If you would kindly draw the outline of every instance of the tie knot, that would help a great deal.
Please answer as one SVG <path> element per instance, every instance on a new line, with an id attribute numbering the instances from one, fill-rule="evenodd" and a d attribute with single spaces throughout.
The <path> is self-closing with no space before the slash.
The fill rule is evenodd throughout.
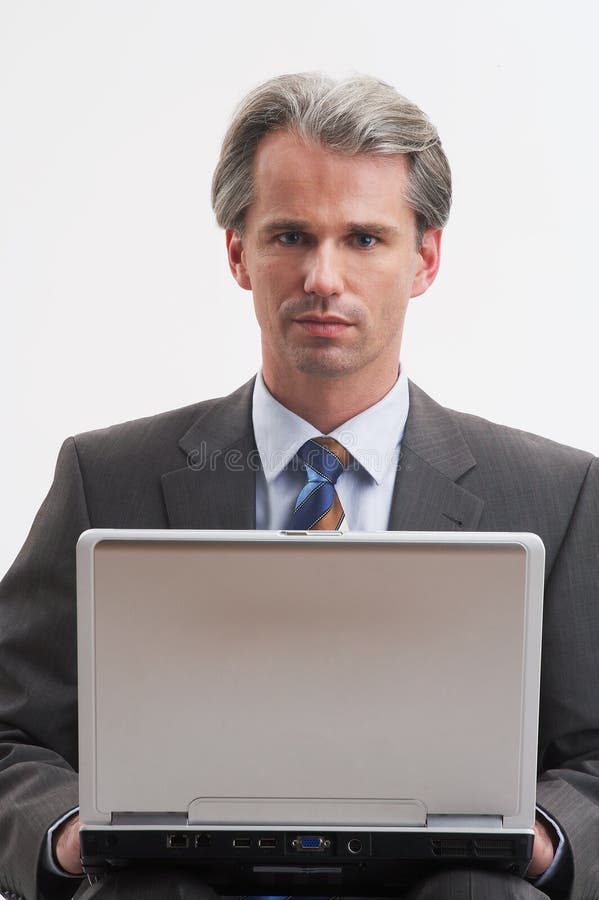
<path id="1" fill-rule="evenodd" d="M 342 471 L 347 468 L 351 460 L 351 456 L 347 449 L 333 438 L 323 436 L 306 441 L 298 450 L 298 455 L 306 467 L 310 468 L 332 484 L 335 484 Z"/>

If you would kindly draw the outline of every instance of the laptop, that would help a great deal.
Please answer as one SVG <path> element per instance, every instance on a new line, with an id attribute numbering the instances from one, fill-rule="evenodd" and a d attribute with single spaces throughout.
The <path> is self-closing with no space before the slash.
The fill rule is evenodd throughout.
<path id="1" fill-rule="evenodd" d="M 82 535 L 77 546 L 81 845 L 83 868 L 91 877 L 127 865 L 195 866 L 219 894 L 396 896 L 421 875 L 448 866 L 488 866 L 524 875 L 533 850 L 544 549 L 537 535 L 514 533 L 404 532 L 318 532 L 91 530 Z"/>

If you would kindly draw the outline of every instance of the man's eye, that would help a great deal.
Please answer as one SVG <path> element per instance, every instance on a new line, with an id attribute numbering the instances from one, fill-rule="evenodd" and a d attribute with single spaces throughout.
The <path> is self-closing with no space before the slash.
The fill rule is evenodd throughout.
<path id="1" fill-rule="evenodd" d="M 302 233 L 295 231 L 286 232 L 278 236 L 279 242 L 283 244 L 288 246 L 292 246 L 296 245 L 300 243 L 302 238 Z"/>
<path id="2" fill-rule="evenodd" d="M 372 247 L 377 243 L 377 239 L 373 235 L 362 233 L 354 235 L 355 241 L 358 247 L 364 249 L 368 249 Z"/>

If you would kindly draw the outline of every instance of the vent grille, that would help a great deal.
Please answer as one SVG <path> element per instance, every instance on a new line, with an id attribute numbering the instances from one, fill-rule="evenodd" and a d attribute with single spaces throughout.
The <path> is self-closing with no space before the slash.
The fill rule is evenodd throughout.
<path id="1" fill-rule="evenodd" d="M 482 838 L 474 841 L 474 848 L 476 856 L 481 857 L 508 858 L 512 858 L 515 854 L 515 849 L 513 841 L 509 839 L 504 839 Z"/>
<path id="2" fill-rule="evenodd" d="M 492 838 L 480 838 L 472 840 L 468 838 L 442 838 L 431 840 L 431 847 L 433 855 L 443 858 L 481 858 L 510 859 L 516 857 L 516 845 L 512 839 Z"/>
<path id="3" fill-rule="evenodd" d="M 472 856 L 472 848 L 470 840 L 459 838 L 445 838 L 441 839 L 435 839 L 431 841 L 431 847 L 434 855 L 440 857 L 460 857 L 462 858 Z"/>

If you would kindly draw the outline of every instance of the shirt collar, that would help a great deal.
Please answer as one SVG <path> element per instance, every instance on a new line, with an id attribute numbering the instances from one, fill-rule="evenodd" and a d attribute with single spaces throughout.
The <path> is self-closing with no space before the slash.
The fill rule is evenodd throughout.
<path id="1" fill-rule="evenodd" d="M 393 387 L 380 401 L 362 412 L 329 434 L 346 447 L 357 461 L 377 483 L 381 482 L 389 466 L 397 462 L 397 452 L 403 436 L 409 408 L 409 394 L 407 377 L 402 370 Z M 313 426 L 282 405 L 273 397 L 265 386 L 261 371 L 255 381 L 252 413 L 255 438 L 266 480 L 271 483 L 291 461 L 305 441 L 321 434 Z"/>

